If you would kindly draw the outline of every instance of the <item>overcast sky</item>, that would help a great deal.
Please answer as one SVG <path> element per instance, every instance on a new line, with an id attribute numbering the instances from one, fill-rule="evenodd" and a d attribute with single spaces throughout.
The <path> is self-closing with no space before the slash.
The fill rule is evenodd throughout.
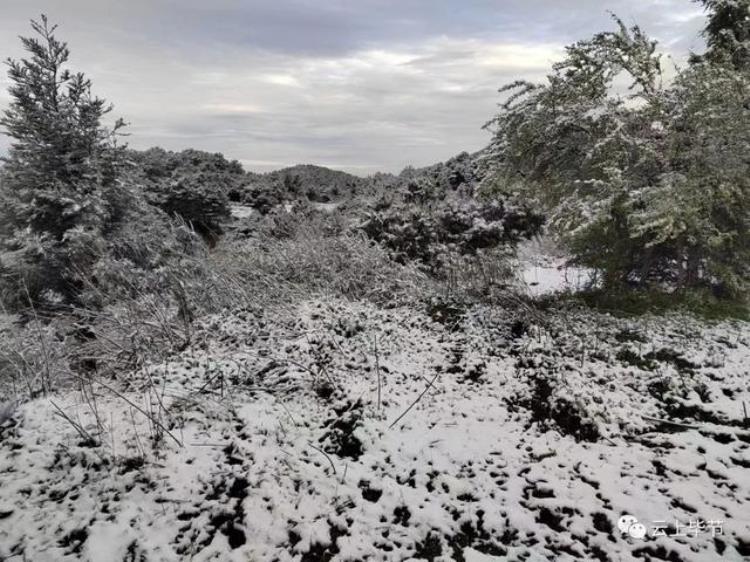
<path id="1" fill-rule="evenodd" d="M 687 0 L 125 0 L 2 0 L 0 15 L 0 57 L 21 57 L 18 35 L 28 32 L 28 20 L 43 12 L 60 25 L 58 36 L 68 42 L 72 52 L 71 67 L 89 74 L 97 94 L 116 104 L 115 114 L 131 122 L 129 144 L 137 149 L 158 145 L 175 150 L 189 147 L 223 153 L 251 170 L 264 171 L 298 163 L 315 163 L 364 175 L 377 171 L 398 171 L 408 164 L 420 166 L 443 160 L 463 150 L 473 151 L 485 145 L 489 135 L 480 128 L 494 113 L 498 87 L 515 78 L 541 79 L 564 45 L 613 26 L 606 11 L 614 11 L 628 23 L 637 22 L 667 50 L 682 59 L 689 49 L 703 49 L 698 33 L 704 20 L 699 6 Z M 0 107 L 7 106 L 7 80 L 2 73 Z M 7 139 L 0 137 L 0 152 L 7 146 Z"/>

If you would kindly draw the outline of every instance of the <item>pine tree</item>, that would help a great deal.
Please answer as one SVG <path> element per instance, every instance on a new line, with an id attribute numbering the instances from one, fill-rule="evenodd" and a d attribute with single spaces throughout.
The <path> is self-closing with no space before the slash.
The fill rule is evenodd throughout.
<path id="1" fill-rule="evenodd" d="M 708 12 L 708 20 L 703 32 L 707 42 L 708 50 L 703 56 L 693 58 L 693 63 L 703 60 L 713 63 L 729 63 L 738 70 L 750 71 L 750 0 L 696 0 L 703 5 Z"/>
<path id="2" fill-rule="evenodd" d="M 40 21 L 31 21 L 33 36 L 20 38 L 29 56 L 20 60 L 7 60 L 11 102 L 0 118 L 0 125 L 12 140 L 8 155 L 3 160 L 1 192 L 5 229 L 11 233 L 2 240 L 5 247 L 15 250 L 16 274 L 37 293 L 51 290 L 69 298 L 76 292 L 70 269 L 85 267 L 96 251 L 98 234 L 105 224 L 109 213 L 105 191 L 115 183 L 117 152 L 115 136 L 124 123 L 120 120 L 111 129 L 102 125 L 102 118 L 113 109 L 104 100 L 92 95 L 91 82 L 81 73 L 72 73 L 66 67 L 70 53 L 66 44 L 55 37 L 56 26 L 51 26 L 43 15 Z"/>

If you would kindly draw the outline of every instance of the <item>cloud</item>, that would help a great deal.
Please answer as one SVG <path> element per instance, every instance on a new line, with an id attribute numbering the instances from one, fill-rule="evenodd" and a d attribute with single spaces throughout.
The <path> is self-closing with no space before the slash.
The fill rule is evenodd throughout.
<path id="1" fill-rule="evenodd" d="M 0 55 L 21 56 L 17 34 L 28 32 L 27 18 L 43 11 L 61 23 L 60 34 L 71 45 L 73 66 L 91 76 L 97 93 L 116 103 L 116 112 L 131 123 L 129 144 L 140 149 L 157 144 L 175 150 L 190 147 L 222 153 L 258 171 L 303 162 L 324 164 L 362 174 L 379 170 L 396 171 L 409 164 L 424 165 L 450 157 L 459 151 L 480 149 L 489 138 L 481 128 L 496 109 L 498 86 L 517 78 L 542 79 L 553 61 L 560 59 L 563 45 L 613 26 L 605 10 L 617 11 L 628 23 L 638 21 L 675 54 L 701 48 L 697 33 L 703 19 L 688 0 L 635 1 L 537 0 L 499 2 L 492 0 L 329 0 L 325 3 L 311 0 L 132 0 L 128 3 L 103 0 L 5 0 L 0 25 Z"/>
<path id="2" fill-rule="evenodd" d="M 213 103 L 204 105 L 202 109 L 221 115 L 234 114 L 239 115 L 260 113 L 262 110 L 258 105 L 243 104 Z"/>

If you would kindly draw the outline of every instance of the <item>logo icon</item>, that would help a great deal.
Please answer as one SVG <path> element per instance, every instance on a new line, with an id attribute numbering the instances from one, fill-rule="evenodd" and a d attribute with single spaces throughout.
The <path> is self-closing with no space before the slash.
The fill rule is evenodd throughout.
<path id="1" fill-rule="evenodd" d="M 619 518 L 617 525 L 622 534 L 627 534 L 636 539 L 641 539 L 645 538 L 647 531 L 646 527 L 642 524 L 633 516 L 625 514 Z"/>

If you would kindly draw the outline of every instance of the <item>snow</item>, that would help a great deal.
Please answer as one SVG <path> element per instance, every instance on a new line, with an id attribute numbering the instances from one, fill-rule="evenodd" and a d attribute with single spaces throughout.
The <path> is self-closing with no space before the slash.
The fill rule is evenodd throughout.
<path id="1" fill-rule="evenodd" d="M 518 265 L 517 269 L 522 286 L 531 296 L 536 297 L 564 292 L 573 293 L 595 286 L 595 275 L 592 270 L 568 265 L 568 257 L 561 255 L 548 239 L 541 238 L 525 242 L 518 247 Z"/>
<path id="2" fill-rule="evenodd" d="M 254 214 L 255 210 L 252 206 L 242 205 L 235 205 L 237 204 L 231 206 L 231 213 L 234 218 L 239 219 L 244 219 L 248 218 Z"/>
<path id="3" fill-rule="evenodd" d="M 320 211 L 328 213 L 332 213 L 340 206 L 340 202 L 329 202 L 327 203 L 319 202 L 312 203 L 312 207 Z"/>
<path id="4" fill-rule="evenodd" d="M 528 265 L 521 270 L 522 280 L 528 288 L 529 294 L 535 297 L 560 292 L 578 292 L 590 286 L 592 282 L 593 275 L 591 271 L 584 268 L 568 267 L 564 261 L 560 260 L 546 266 Z"/>
<path id="5" fill-rule="evenodd" d="M 124 396 L 140 409 L 153 412 L 182 446 L 160 431 L 138 409 L 95 385 L 100 422 L 76 390 L 20 405 L 13 426 L 0 432 L 0 559 L 67 560 L 310 560 L 571 560 L 600 558 L 631 560 L 670 555 L 689 561 L 743 560 L 750 542 L 749 434 L 740 405 L 750 402 L 746 371 L 750 342 L 747 324 L 730 321 L 709 325 L 685 316 L 620 319 L 578 310 L 558 310 L 541 321 L 507 310 L 477 306 L 467 311 L 458 331 L 436 322 L 412 307 L 383 310 L 369 304 L 329 299 L 315 299 L 256 315 L 242 310 L 206 319 L 196 333 L 196 344 L 162 364 L 149 365 L 125 378 Z M 723 520 L 723 534 L 634 538 L 619 532 L 616 522 L 625 513 L 649 527 L 656 521 Z M 540 372 L 551 376 L 550 419 L 535 418 L 526 401 L 537 391 Z M 103 447 L 90 447 L 54 409 L 53 402 L 94 435 L 101 423 Z M 585 440 L 570 418 L 597 428 L 597 438 Z M 526 333 L 511 335 L 510 324 L 526 321 Z M 380 379 L 382 408 L 376 407 Z"/>

